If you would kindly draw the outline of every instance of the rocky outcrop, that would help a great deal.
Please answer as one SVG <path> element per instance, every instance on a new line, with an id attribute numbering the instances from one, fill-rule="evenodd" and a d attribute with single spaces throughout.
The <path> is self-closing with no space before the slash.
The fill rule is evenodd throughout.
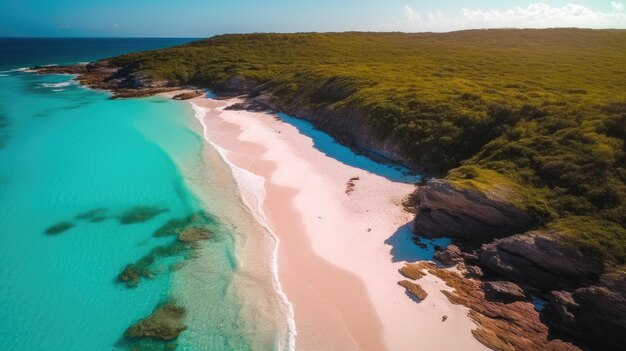
<path id="1" fill-rule="evenodd" d="M 459 189 L 444 180 L 434 179 L 428 181 L 425 185 L 418 188 L 412 197 L 416 211 L 416 217 L 414 228 L 416 233 L 432 238 L 439 237 L 450 237 L 464 239 L 476 242 L 486 242 L 528 230 L 532 223 L 531 218 L 523 211 L 510 204 L 490 199 L 478 192 L 467 189 Z"/>
<path id="2" fill-rule="evenodd" d="M 463 277 L 453 270 L 438 267 L 432 262 L 421 261 L 412 265 L 411 270 L 426 270 L 431 274 L 443 280 L 453 291 L 441 290 L 452 303 L 463 305 L 470 309 L 469 316 L 477 324 L 477 329 L 472 331 L 475 338 L 485 345 L 493 350 L 502 351 L 568 351 L 581 350 L 576 345 L 554 338 L 549 329 L 541 320 L 540 314 L 534 308 L 532 303 L 525 301 L 506 302 L 489 300 L 482 289 L 480 281 Z"/>
<path id="3" fill-rule="evenodd" d="M 428 295 L 426 291 L 418 284 L 411 282 L 407 280 L 403 280 L 398 282 L 398 286 L 399 285 L 405 288 L 407 292 L 421 301 L 425 299 Z"/>
<path id="4" fill-rule="evenodd" d="M 185 309 L 174 304 L 170 303 L 166 303 L 158 308 L 149 316 L 127 329 L 125 333 L 125 337 L 138 338 L 152 338 L 162 340 L 172 340 L 178 337 L 180 333 L 188 328 L 182 323 L 185 316 Z"/>
<path id="5" fill-rule="evenodd" d="M 459 246 L 451 244 L 444 249 L 440 251 L 436 251 L 434 255 L 435 258 L 444 265 L 449 266 L 454 265 L 462 261 L 463 261 L 463 254 Z"/>
<path id="6" fill-rule="evenodd" d="M 527 298 L 522 288 L 515 284 L 511 282 L 507 281 L 488 281 L 483 283 L 483 288 L 485 295 L 486 299 L 493 301 L 509 302 L 526 300 Z"/>
<path id="7" fill-rule="evenodd" d="M 405 265 L 399 269 L 399 272 L 404 276 L 408 278 L 413 280 L 417 280 L 427 275 L 423 272 L 424 268 L 424 267 L 419 264 L 411 263 L 405 263 Z"/>
<path id="8" fill-rule="evenodd" d="M 106 60 L 102 60 L 84 65 L 52 66 L 40 66 L 31 68 L 39 74 L 73 74 L 78 75 L 77 80 L 83 85 L 91 88 L 112 91 L 112 99 L 150 96 L 165 92 L 181 89 L 167 80 L 155 80 L 135 72 L 136 68 L 132 64 L 121 68 L 112 65 Z"/>
<path id="9" fill-rule="evenodd" d="M 532 232 L 513 236 L 497 240 L 491 243 L 483 245 L 479 252 L 479 258 L 482 266 L 510 280 L 547 292 L 554 290 L 570 290 L 582 286 L 587 286 L 596 282 L 602 270 L 602 266 L 591 258 L 582 254 L 575 248 L 561 244 L 541 232 Z"/>
<path id="10" fill-rule="evenodd" d="M 576 289 L 572 292 L 562 291 L 553 291 L 551 295 L 551 304 L 546 313 L 549 324 L 558 330 L 583 339 L 593 345 L 599 345 L 601 350 L 621 350 L 626 344 L 626 272 L 605 273 L 596 285 Z"/>
<path id="11" fill-rule="evenodd" d="M 184 92 L 173 96 L 172 99 L 177 100 L 187 100 L 204 95 L 204 91 L 200 90 L 193 90 L 195 91 Z"/>

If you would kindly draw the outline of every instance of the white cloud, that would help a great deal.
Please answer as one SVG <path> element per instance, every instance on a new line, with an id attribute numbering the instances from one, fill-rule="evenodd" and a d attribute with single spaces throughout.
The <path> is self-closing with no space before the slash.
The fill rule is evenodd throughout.
<path id="1" fill-rule="evenodd" d="M 449 17 L 442 12 L 430 13 L 422 15 L 409 6 L 405 6 L 404 10 L 409 30 L 428 31 L 443 31 L 474 28 L 496 28 L 509 27 L 532 28 L 561 27 L 608 28 L 626 28 L 626 14 L 624 10 L 624 5 L 613 1 L 611 4 L 612 8 L 611 12 L 594 11 L 585 6 L 576 4 L 568 4 L 561 7 L 555 7 L 545 3 L 534 3 L 524 7 L 515 7 L 504 10 L 462 9 L 460 15 L 455 17 Z M 421 20 L 424 16 L 428 21 Z"/>
<path id="2" fill-rule="evenodd" d="M 422 19 L 410 6 L 406 5 L 404 8 L 404 12 L 406 17 L 407 23 L 412 26 L 420 25 L 423 21 Z"/>
<path id="3" fill-rule="evenodd" d="M 118 24 L 114 22 L 113 21 L 112 25 L 115 29 L 119 29 L 120 28 Z"/>

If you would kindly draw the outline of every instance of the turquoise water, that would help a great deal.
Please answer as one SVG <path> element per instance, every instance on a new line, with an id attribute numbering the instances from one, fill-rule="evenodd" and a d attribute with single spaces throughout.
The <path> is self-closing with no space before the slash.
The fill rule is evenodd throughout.
<path id="1" fill-rule="evenodd" d="M 40 76 L 31 73 L 4 72 L 0 79 L 0 273 L 0 350 L 126 350 L 138 345 L 122 337 L 126 328 L 148 315 L 161 303 L 178 299 L 173 292 L 173 277 L 182 264 L 194 259 L 195 248 L 156 258 L 150 267 L 152 279 L 141 279 L 136 287 L 130 288 L 116 278 L 126 266 L 144 257 L 157 247 L 172 247 L 177 241 L 176 236 L 154 237 L 153 233 L 169 219 L 184 217 L 204 209 L 202 201 L 187 186 L 181 165 L 198 162 L 203 148 L 203 141 L 190 127 L 192 117 L 187 104 L 159 97 L 127 100 L 109 100 L 107 94 L 81 88 L 72 83 L 71 76 Z M 238 313 L 237 300 L 227 293 L 237 266 L 233 251 L 233 243 L 225 226 L 209 214 L 205 224 L 216 234 L 201 247 L 212 255 L 205 258 L 216 272 L 217 281 L 208 282 L 205 299 L 217 313 L 207 316 L 207 320 L 216 324 L 206 332 L 211 349 L 246 349 L 251 347 L 239 329 L 243 321 Z M 123 216 L 139 206 L 152 213 L 137 222 L 124 225 Z M 179 350 L 205 350 L 207 346 L 199 347 L 182 332 Z M 74 226 L 57 234 L 45 234 L 50 227 L 64 221 Z M 98 218 L 93 221 L 76 219 L 76 215 L 97 209 Z M 157 349 L 165 344 L 154 342 L 147 349 Z"/>

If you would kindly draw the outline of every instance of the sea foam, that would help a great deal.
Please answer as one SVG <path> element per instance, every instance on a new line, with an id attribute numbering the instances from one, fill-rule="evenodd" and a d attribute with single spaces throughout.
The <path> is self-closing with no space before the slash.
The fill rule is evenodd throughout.
<path id="1" fill-rule="evenodd" d="M 221 158 L 229 167 L 232 171 L 235 181 L 241 190 L 240 195 L 243 202 L 252 212 L 256 220 L 269 234 L 273 241 L 274 245 L 271 260 L 271 269 L 273 278 L 274 288 L 280 299 L 283 311 L 286 315 L 287 329 L 287 350 L 291 351 L 295 351 L 295 339 L 297 334 L 293 306 L 284 292 L 278 276 L 278 248 L 280 244 L 280 239 L 272 230 L 269 225 L 269 222 L 262 208 L 266 196 L 265 189 L 265 179 L 245 169 L 239 167 L 228 160 L 228 151 L 211 141 L 208 136 L 208 128 L 204 120 L 209 109 L 202 107 L 190 102 L 195 112 L 194 116 L 203 127 L 203 138 L 217 151 Z"/>
<path id="2" fill-rule="evenodd" d="M 69 81 L 65 81 L 67 82 L 51 83 L 44 83 L 40 84 L 42 87 L 47 88 L 58 88 L 67 87 L 71 85 L 72 83 Z"/>

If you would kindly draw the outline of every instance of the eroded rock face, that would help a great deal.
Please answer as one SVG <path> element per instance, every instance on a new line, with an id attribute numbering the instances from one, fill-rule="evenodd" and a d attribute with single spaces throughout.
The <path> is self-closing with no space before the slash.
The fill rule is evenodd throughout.
<path id="1" fill-rule="evenodd" d="M 438 267 L 432 262 L 421 261 L 412 265 L 411 270 L 419 269 L 425 270 L 441 279 L 450 287 L 452 291 L 443 290 L 442 293 L 454 304 L 461 304 L 470 309 L 469 316 L 477 325 L 477 329 L 472 331 L 475 338 L 492 350 L 505 351 L 523 350 L 528 351 L 580 351 L 580 348 L 568 342 L 553 338 L 547 326 L 542 322 L 539 312 L 535 310 L 532 303 L 525 301 L 506 302 L 494 301 L 486 298 L 480 281 L 463 277 L 453 270 Z"/>
<path id="2" fill-rule="evenodd" d="M 522 284 L 531 286 L 546 293 L 552 290 L 570 290 L 582 286 L 587 286 L 596 282 L 602 270 L 601 265 L 572 247 L 562 245 L 538 232 L 531 232 L 525 234 L 517 235 L 497 240 L 491 243 L 483 245 L 479 252 L 479 258 L 482 266 L 508 279 Z"/>
<path id="3" fill-rule="evenodd" d="M 187 326 L 182 323 L 185 315 L 185 309 L 174 304 L 170 303 L 166 303 L 155 310 L 151 315 L 132 326 L 125 331 L 125 336 L 135 338 L 151 338 L 163 340 L 172 340 L 178 337 L 180 333 L 187 329 Z"/>
<path id="4" fill-rule="evenodd" d="M 462 251 L 457 245 L 451 244 L 441 251 L 435 251 L 434 257 L 438 260 L 444 265 L 449 266 L 454 265 L 462 261 L 463 261 Z"/>
<path id="5" fill-rule="evenodd" d="M 506 302 L 521 301 L 526 299 L 526 296 L 522 288 L 515 284 L 511 282 L 507 281 L 488 281 L 483 283 L 483 288 L 485 296 L 488 300 Z"/>
<path id="6" fill-rule="evenodd" d="M 551 295 L 551 305 L 547 311 L 548 323 L 556 329 L 576 337 L 585 339 L 591 345 L 601 345 L 602 350 L 621 350 L 626 344 L 626 272 L 615 272 L 603 274 L 597 285 L 579 288 L 572 292 L 562 291 L 554 291 Z"/>
<path id="7" fill-rule="evenodd" d="M 414 195 L 416 203 L 416 218 L 414 228 L 415 232 L 431 238 L 440 237 L 450 237 L 464 239 L 477 242 L 487 242 L 496 238 L 500 238 L 528 230 L 532 224 L 531 219 L 525 212 L 509 204 L 490 199 L 475 191 L 464 189 L 458 189 L 445 181 L 436 179 L 429 180 L 425 186 L 420 187 Z"/>

